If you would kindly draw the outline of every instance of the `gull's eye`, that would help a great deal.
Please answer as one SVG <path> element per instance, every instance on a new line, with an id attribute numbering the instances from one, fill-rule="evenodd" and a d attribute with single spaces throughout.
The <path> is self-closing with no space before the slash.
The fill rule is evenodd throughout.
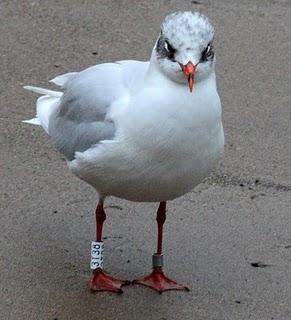
<path id="1" fill-rule="evenodd" d="M 175 55 L 177 51 L 162 34 L 161 34 L 158 40 L 156 48 L 157 55 L 159 59 L 168 59 L 172 61 L 173 62 L 175 62 Z"/>
<path id="2" fill-rule="evenodd" d="M 174 52 L 173 53 L 176 51 L 170 44 L 166 39 L 165 42 L 165 49 L 170 53 Z"/>
<path id="3" fill-rule="evenodd" d="M 208 60 L 213 57 L 214 53 L 213 51 L 213 47 L 211 43 L 209 43 L 205 49 L 203 51 L 201 55 L 201 61 L 203 62 Z"/>
<path id="4" fill-rule="evenodd" d="M 172 46 L 170 44 L 166 39 L 164 45 L 164 46 L 167 53 L 168 58 L 172 60 L 174 59 L 174 56 L 176 52 L 176 49 Z"/>

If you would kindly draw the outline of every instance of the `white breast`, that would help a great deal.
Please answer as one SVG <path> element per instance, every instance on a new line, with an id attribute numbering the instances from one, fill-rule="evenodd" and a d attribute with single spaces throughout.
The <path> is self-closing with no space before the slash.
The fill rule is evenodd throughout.
<path id="1" fill-rule="evenodd" d="M 207 176 L 222 153 L 224 143 L 220 101 L 216 91 L 215 78 L 197 84 L 192 94 L 183 86 L 172 86 L 155 88 L 148 86 L 137 95 L 131 98 L 129 103 L 121 103 L 113 109 L 110 115 L 116 124 L 117 132 L 114 140 L 105 141 L 101 144 L 82 153 L 76 153 L 76 159 L 69 164 L 73 172 L 96 188 L 101 195 L 111 195 L 135 201 L 159 201 L 173 199 L 185 193 L 200 183 L 203 178 Z M 167 93 L 165 100 L 165 89 Z"/>

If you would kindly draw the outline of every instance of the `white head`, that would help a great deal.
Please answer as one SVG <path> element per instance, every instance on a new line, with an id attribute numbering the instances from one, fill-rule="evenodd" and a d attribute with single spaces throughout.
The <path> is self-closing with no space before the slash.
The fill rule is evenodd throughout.
<path id="1" fill-rule="evenodd" d="M 153 52 L 154 56 L 160 69 L 167 77 L 176 82 L 188 84 L 191 92 L 193 85 L 195 75 L 195 81 L 199 81 L 205 78 L 213 72 L 215 59 L 213 45 L 214 30 L 207 17 L 197 12 L 192 12 L 188 11 L 184 12 L 179 11 L 171 14 L 166 17 L 161 26 L 161 31 Z"/>

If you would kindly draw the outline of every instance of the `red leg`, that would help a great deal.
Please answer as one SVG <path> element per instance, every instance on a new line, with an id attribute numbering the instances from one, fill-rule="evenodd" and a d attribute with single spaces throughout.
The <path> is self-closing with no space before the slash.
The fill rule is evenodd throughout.
<path id="1" fill-rule="evenodd" d="M 163 271 L 163 257 L 162 252 L 163 230 L 163 226 L 166 219 L 166 201 L 160 203 L 157 213 L 158 234 L 157 245 L 157 252 L 153 256 L 153 268 L 152 272 L 148 275 L 141 277 L 133 281 L 133 284 L 138 284 L 146 286 L 151 288 L 161 293 L 168 290 L 183 290 L 190 291 L 187 287 L 172 280 L 165 275 Z"/>
<path id="2" fill-rule="evenodd" d="M 123 280 L 113 277 L 109 275 L 103 271 L 102 267 L 97 267 L 93 272 L 92 278 L 90 280 L 89 284 L 89 288 L 93 291 L 108 291 L 118 293 L 122 293 L 121 286 L 131 283 L 129 281 Z M 106 215 L 103 206 L 103 201 L 99 200 L 96 210 L 96 242 L 102 242 L 102 234 L 103 224 L 106 219 Z"/>

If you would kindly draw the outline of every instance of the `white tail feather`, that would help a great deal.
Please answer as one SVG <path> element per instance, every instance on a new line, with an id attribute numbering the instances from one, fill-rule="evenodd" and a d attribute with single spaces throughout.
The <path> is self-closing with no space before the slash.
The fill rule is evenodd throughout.
<path id="1" fill-rule="evenodd" d="M 45 95 L 47 95 L 55 97 L 61 97 L 63 93 L 64 92 L 50 90 L 38 87 L 32 86 L 24 86 L 23 88 L 30 91 L 34 92 L 38 94 Z"/>
<path id="2" fill-rule="evenodd" d="M 36 117 L 32 119 L 28 120 L 24 120 L 23 122 L 36 125 L 41 125 L 46 132 L 49 133 L 49 120 L 51 115 L 57 108 L 59 104 L 60 100 L 61 97 L 63 93 L 58 91 L 55 91 L 37 87 L 31 86 L 25 86 L 24 88 L 39 94 L 45 94 L 37 99 L 36 108 Z"/>
<path id="3" fill-rule="evenodd" d="M 36 125 L 41 125 L 40 120 L 37 118 L 31 118 L 33 119 L 26 120 L 22 120 L 23 123 L 26 123 Z"/>
<path id="4" fill-rule="evenodd" d="M 52 114 L 57 108 L 59 104 L 61 98 L 64 92 L 50 90 L 43 88 L 32 86 L 24 86 L 23 89 L 29 90 L 38 94 L 44 95 L 37 99 L 36 110 L 36 117 L 32 119 L 28 120 L 24 120 L 23 122 L 36 125 L 41 125 L 46 132 L 49 133 L 49 120 Z M 67 82 L 77 74 L 77 72 L 71 72 L 56 77 L 49 81 L 59 86 L 64 87 Z"/>
<path id="5" fill-rule="evenodd" d="M 49 82 L 51 82 L 59 86 L 64 87 L 67 82 L 77 74 L 79 73 L 77 72 L 71 72 L 69 73 L 65 73 L 67 74 L 60 75 L 50 80 Z"/>

